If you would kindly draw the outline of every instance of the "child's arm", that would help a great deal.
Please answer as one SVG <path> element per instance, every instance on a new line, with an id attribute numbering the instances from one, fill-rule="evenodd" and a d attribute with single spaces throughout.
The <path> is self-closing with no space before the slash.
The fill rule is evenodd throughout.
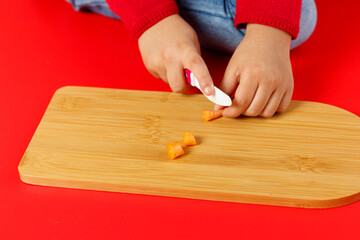
<path id="1" fill-rule="evenodd" d="M 173 0 L 106 0 L 110 8 L 121 20 L 129 31 L 131 38 L 136 39 L 136 40 L 148 29 L 163 19 L 171 15 L 179 13 L 179 11 L 176 2 Z"/>
<path id="2" fill-rule="evenodd" d="M 121 19 L 130 32 L 130 36 L 138 41 L 141 54 L 146 67 L 155 77 L 160 78 L 169 83 L 171 89 L 175 92 L 185 92 L 190 87 L 186 82 L 184 75 L 184 68 L 189 68 L 198 78 L 201 88 L 205 94 L 210 95 L 214 92 L 212 79 L 206 66 L 200 55 L 200 48 L 196 33 L 188 23 L 180 17 L 175 0 L 106 0 L 111 8 Z"/>
<path id="3" fill-rule="evenodd" d="M 229 94 L 234 93 L 233 105 L 223 110 L 223 115 L 227 117 L 236 117 L 240 115 L 271 117 L 276 111 L 285 111 L 290 101 L 293 90 L 293 77 L 289 54 L 291 38 L 290 34 L 280 29 L 258 24 L 247 24 L 247 28 L 245 37 L 234 53 L 225 72 L 223 80 L 220 87 L 223 91 Z"/>
<path id="4" fill-rule="evenodd" d="M 206 95 L 210 95 L 214 93 L 213 83 L 206 65 L 200 55 L 200 46 L 195 32 L 190 25 L 177 14 L 175 14 L 165 18 L 144 32 L 140 37 L 138 41 L 141 54 L 145 65 L 149 72 L 156 77 L 168 82 L 171 88 L 175 92 L 185 92 L 191 87 L 186 81 L 184 75 L 184 69 L 186 68 L 190 69 L 197 76 L 201 88 Z"/>
<path id="5" fill-rule="evenodd" d="M 302 0 L 236 0 L 236 12 L 234 20 L 234 24 L 236 28 L 245 28 L 247 23 L 255 23 L 274 27 L 285 31 L 289 33 L 295 39 L 299 32 L 299 24 L 301 12 Z"/>
<path id="6" fill-rule="evenodd" d="M 229 117 L 236 117 L 240 115 L 270 117 L 277 111 L 285 111 L 290 102 L 293 90 L 293 77 L 289 54 L 291 39 L 295 39 L 299 32 L 299 26 L 301 7 L 301 0 L 236 0 L 236 13 L 234 21 L 235 27 L 240 28 L 246 28 L 246 33 L 244 38 L 235 51 L 227 67 L 221 87 L 228 94 L 235 93 L 235 98 L 232 106 L 224 109 L 223 115 Z"/>

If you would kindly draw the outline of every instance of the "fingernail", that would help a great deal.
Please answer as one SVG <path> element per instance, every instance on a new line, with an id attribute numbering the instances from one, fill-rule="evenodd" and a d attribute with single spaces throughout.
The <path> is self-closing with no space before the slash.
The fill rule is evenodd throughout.
<path id="1" fill-rule="evenodd" d="M 217 104 L 214 105 L 214 110 L 225 109 L 225 107 Z"/>
<path id="2" fill-rule="evenodd" d="M 212 91 L 212 88 L 211 87 L 207 87 L 204 89 L 204 93 L 207 95 L 210 95 Z"/>

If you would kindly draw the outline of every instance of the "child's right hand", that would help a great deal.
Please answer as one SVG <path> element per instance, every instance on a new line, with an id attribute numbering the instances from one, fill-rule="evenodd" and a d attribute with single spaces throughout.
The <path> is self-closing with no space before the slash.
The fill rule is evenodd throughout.
<path id="1" fill-rule="evenodd" d="M 173 92 L 185 92 L 191 87 L 186 81 L 184 74 L 184 69 L 187 68 L 191 70 L 197 78 L 200 84 L 202 91 L 207 95 L 212 95 L 214 92 L 214 87 L 212 79 L 205 63 L 200 54 L 200 45 L 196 33 L 189 24 L 178 15 L 175 14 L 165 18 L 144 32 L 141 36 L 138 41 L 140 52 L 145 66 L 154 77 L 160 78 L 169 84 Z"/>

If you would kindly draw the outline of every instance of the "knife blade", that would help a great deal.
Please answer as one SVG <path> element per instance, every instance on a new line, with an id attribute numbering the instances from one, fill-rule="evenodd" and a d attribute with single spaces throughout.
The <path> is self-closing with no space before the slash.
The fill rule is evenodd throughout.
<path id="1" fill-rule="evenodd" d="M 215 93 L 212 95 L 208 96 L 203 93 L 199 83 L 197 79 L 193 73 L 188 69 L 185 69 L 185 76 L 187 81 L 190 85 L 195 87 L 199 89 L 203 94 L 204 96 L 214 103 L 217 104 L 221 106 L 231 106 L 232 102 L 231 98 L 225 93 L 216 87 L 214 85 Z"/>

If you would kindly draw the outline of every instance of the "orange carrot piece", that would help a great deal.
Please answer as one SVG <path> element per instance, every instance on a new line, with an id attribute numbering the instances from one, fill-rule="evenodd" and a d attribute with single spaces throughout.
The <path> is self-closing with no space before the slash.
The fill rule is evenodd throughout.
<path id="1" fill-rule="evenodd" d="M 178 142 L 173 142 L 175 143 L 168 144 L 166 147 L 166 149 L 171 159 L 174 159 L 184 154 L 184 151 L 180 143 Z"/>
<path id="2" fill-rule="evenodd" d="M 224 110 L 220 109 L 219 110 L 209 111 L 202 111 L 202 115 L 205 121 L 210 121 L 217 118 L 222 117 L 222 111 Z"/>
<path id="3" fill-rule="evenodd" d="M 196 140 L 193 134 L 189 132 L 184 132 L 183 139 L 183 144 L 186 146 L 191 146 L 196 145 Z"/>

